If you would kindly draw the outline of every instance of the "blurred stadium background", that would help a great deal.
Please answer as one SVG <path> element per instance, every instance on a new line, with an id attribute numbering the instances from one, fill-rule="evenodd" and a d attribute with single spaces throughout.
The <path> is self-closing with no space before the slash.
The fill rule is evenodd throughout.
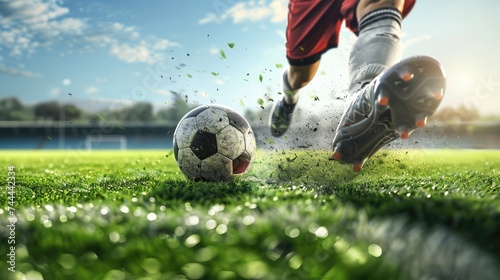
<path id="1" fill-rule="evenodd" d="M 145 102 L 122 104 L 100 104 L 99 106 L 86 104 L 87 107 L 102 108 L 88 111 L 77 104 L 49 101 L 28 106 L 16 97 L 0 98 L 0 149 L 36 149 L 41 150 L 64 149 L 172 149 L 172 138 L 177 124 L 184 114 L 199 105 L 187 103 L 180 98 L 171 106 L 156 110 L 152 104 Z M 478 149 L 500 149 L 500 116 L 481 116 L 476 109 L 442 107 L 428 122 L 427 127 L 416 131 L 408 142 L 395 144 L 391 147 L 418 148 L 455 148 Z M 330 120 L 322 121 L 303 109 L 296 114 L 303 122 L 294 126 L 292 135 L 296 136 L 286 144 L 288 148 L 328 148 L 338 120 L 337 112 L 333 112 Z M 245 110 L 244 115 L 254 128 L 260 148 L 276 148 L 280 145 L 270 136 L 266 125 L 268 106 L 257 111 Z M 281 139 L 283 144 L 288 139 Z"/>

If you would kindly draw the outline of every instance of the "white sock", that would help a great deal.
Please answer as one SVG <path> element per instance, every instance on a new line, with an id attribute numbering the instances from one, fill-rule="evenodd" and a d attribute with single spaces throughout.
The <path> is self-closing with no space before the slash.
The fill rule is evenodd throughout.
<path id="1" fill-rule="evenodd" d="M 401 28 L 402 17 L 400 12 L 394 8 L 382 8 L 371 12 L 364 16 L 360 21 L 358 38 L 353 46 L 349 61 L 350 80 L 351 84 L 348 93 L 353 94 L 359 90 L 362 86 L 373 79 L 387 68 L 393 65 L 401 60 L 403 49 L 399 39 Z"/>

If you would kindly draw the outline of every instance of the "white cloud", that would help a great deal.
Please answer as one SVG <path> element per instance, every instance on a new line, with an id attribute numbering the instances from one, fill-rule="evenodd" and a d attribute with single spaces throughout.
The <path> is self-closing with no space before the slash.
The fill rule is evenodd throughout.
<path id="1" fill-rule="evenodd" d="M 242 2 L 238 3 L 234 6 L 229 9 L 225 14 L 228 17 L 232 19 L 234 23 L 238 23 L 246 21 L 259 21 L 270 16 L 272 13 L 271 9 L 265 5 L 264 6 L 261 0 L 260 4 L 255 4 L 255 2 L 248 2 L 250 3 Z"/>
<path id="2" fill-rule="evenodd" d="M 97 77 L 93 80 L 97 83 L 106 83 L 108 82 L 108 78 L 104 76 L 100 77 Z"/>
<path id="3" fill-rule="evenodd" d="M 133 47 L 126 44 L 121 45 L 115 45 L 111 47 L 110 52 L 113 55 L 124 61 L 131 63 L 136 62 L 146 62 L 150 60 L 150 54 L 147 48 L 143 45 L 138 45 Z"/>
<path id="4" fill-rule="evenodd" d="M 151 48 L 154 50 L 164 50 L 170 47 L 177 46 L 179 46 L 179 44 L 175 42 L 172 42 L 168 40 L 164 39 L 159 39 L 152 44 Z"/>
<path id="5" fill-rule="evenodd" d="M 63 91 L 59 88 L 55 88 L 51 89 L 51 90 L 49 94 L 54 97 L 58 97 L 62 95 L 63 93 Z"/>
<path id="6" fill-rule="evenodd" d="M 62 6 L 62 1 L 51 0 L 46 2 L 38 0 L 22 0 L 10 1 L 0 0 L 0 23 L 2 27 L 0 31 L 0 49 L 4 49 L 11 57 L 20 58 L 35 53 L 41 48 L 51 50 L 54 45 L 67 45 L 69 50 L 76 45 L 80 46 L 81 50 L 88 51 L 99 51 L 104 50 L 114 57 L 128 63 L 150 63 L 164 59 L 162 52 L 169 48 L 179 46 L 179 44 L 166 39 L 153 36 L 144 37 L 135 26 L 128 26 L 120 22 L 104 21 L 93 21 L 83 18 L 72 17 L 69 8 Z M 32 72 L 17 69 L 13 67 L 0 65 L 0 73 L 29 77 L 36 76 Z"/>
<path id="7" fill-rule="evenodd" d="M 274 23 L 282 22 L 286 20 L 288 16 L 288 2 L 290 1 L 284 0 L 286 1 L 280 0 L 273 0 L 269 6 L 269 7 L 272 11 L 272 15 L 271 22 L 276 22 Z"/>
<path id="8" fill-rule="evenodd" d="M 219 19 L 216 14 L 212 13 L 208 13 L 205 17 L 199 20 L 198 23 L 201 25 L 207 24 L 212 22 L 216 22 L 220 20 Z"/>
<path id="9" fill-rule="evenodd" d="M 155 89 L 152 91 L 156 94 L 161 95 L 171 95 L 171 92 L 169 90 L 163 89 Z"/>
<path id="10" fill-rule="evenodd" d="M 201 25 L 211 23 L 219 23 L 229 19 L 234 23 L 251 22 L 256 22 L 266 20 L 276 23 L 284 22 L 286 20 L 288 12 L 288 0 L 273 0 L 269 3 L 263 0 L 257 1 L 239 2 L 227 8 L 218 15 L 213 13 L 209 13 L 197 22 Z"/>
<path id="11" fill-rule="evenodd" d="M 31 78 L 35 78 L 40 77 L 42 76 L 38 73 L 33 72 L 25 70 L 18 68 L 11 67 L 0 64 L 0 74 L 4 74 L 16 76 Z"/>
<path id="12" fill-rule="evenodd" d="M 68 13 L 69 9 L 68 8 L 59 6 L 55 1 L 51 1 L 45 2 L 34 0 L 20 0 L 16 1 L 0 1 L 0 14 L 2 17 L 2 21 L 7 21 L 16 20 L 23 21 L 27 23 L 36 23 L 44 21 L 48 21 L 54 18 L 59 17 Z"/>
<path id="13" fill-rule="evenodd" d="M 99 93 L 100 91 L 100 89 L 96 87 L 92 86 L 89 86 L 86 90 L 86 94 L 89 95 L 94 95 Z"/>
<path id="14" fill-rule="evenodd" d="M 71 84 L 71 80 L 66 78 L 67 79 L 63 79 L 61 83 L 63 84 L 61 85 L 68 86 Z"/>
<path id="15" fill-rule="evenodd" d="M 216 85 L 223 85 L 225 83 L 224 80 L 220 79 L 215 79 L 214 82 Z"/>
<path id="16" fill-rule="evenodd" d="M 155 48 L 148 45 L 145 41 L 141 41 L 140 43 L 134 46 L 130 46 L 129 44 L 113 45 L 110 50 L 110 54 L 126 62 L 131 63 L 139 62 L 151 64 L 157 61 L 154 56 L 151 50 Z"/>

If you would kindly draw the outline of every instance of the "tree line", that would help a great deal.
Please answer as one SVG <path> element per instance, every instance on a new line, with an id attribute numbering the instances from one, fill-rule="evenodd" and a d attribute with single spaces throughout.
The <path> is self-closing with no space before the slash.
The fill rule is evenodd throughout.
<path id="1" fill-rule="evenodd" d="M 143 102 L 131 103 L 130 105 L 111 110 L 103 110 L 99 112 L 88 112 L 80 108 L 73 104 L 62 104 L 56 101 L 47 101 L 38 103 L 34 105 L 25 105 L 16 97 L 7 97 L 0 100 L 0 121 L 83 121 L 98 122 L 103 120 L 121 122 L 144 122 L 167 121 L 178 121 L 188 112 L 199 105 L 193 104 L 188 104 L 184 101 L 180 99 L 174 104 L 168 107 L 160 109 L 155 112 L 151 103 Z"/>
<path id="2" fill-rule="evenodd" d="M 25 105 L 16 97 L 7 97 L 0 100 L 0 121 L 83 121 L 98 122 L 103 120 L 121 122 L 136 122 L 179 121 L 185 114 L 200 105 L 198 104 L 188 104 L 185 100 L 178 98 L 175 103 L 168 107 L 160 109 L 155 112 L 151 103 L 145 102 L 132 103 L 128 106 L 123 106 L 113 110 L 105 110 L 95 113 L 85 111 L 73 104 L 61 104 L 56 101 L 47 101 L 38 103 L 34 105 Z M 444 107 L 437 111 L 430 119 L 443 123 L 449 123 L 471 122 L 477 120 L 480 116 L 478 108 L 469 106 L 462 105 L 457 107 Z M 258 111 L 246 110 L 244 115 L 250 123 L 264 123 L 267 118 L 267 112 L 270 108 L 266 108 Z"/>

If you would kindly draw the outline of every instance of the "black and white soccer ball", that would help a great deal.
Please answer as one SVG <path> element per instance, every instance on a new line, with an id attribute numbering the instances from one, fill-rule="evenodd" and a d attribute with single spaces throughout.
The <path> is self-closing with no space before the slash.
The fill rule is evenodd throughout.
<path id="1" fill-rule="evenodd" d="M 250 168 L 256 152 L 256 140 L 252 129 L 248 122 L 239 113 L 225 106 L 211 104 L 198 107 L 187 113 L 179 122 L 174 133 L 173 139 L 174 153 L 177 164 L 184 175 L 189 179 L 203 181 L 229 181 L 246 173 Z"/>

